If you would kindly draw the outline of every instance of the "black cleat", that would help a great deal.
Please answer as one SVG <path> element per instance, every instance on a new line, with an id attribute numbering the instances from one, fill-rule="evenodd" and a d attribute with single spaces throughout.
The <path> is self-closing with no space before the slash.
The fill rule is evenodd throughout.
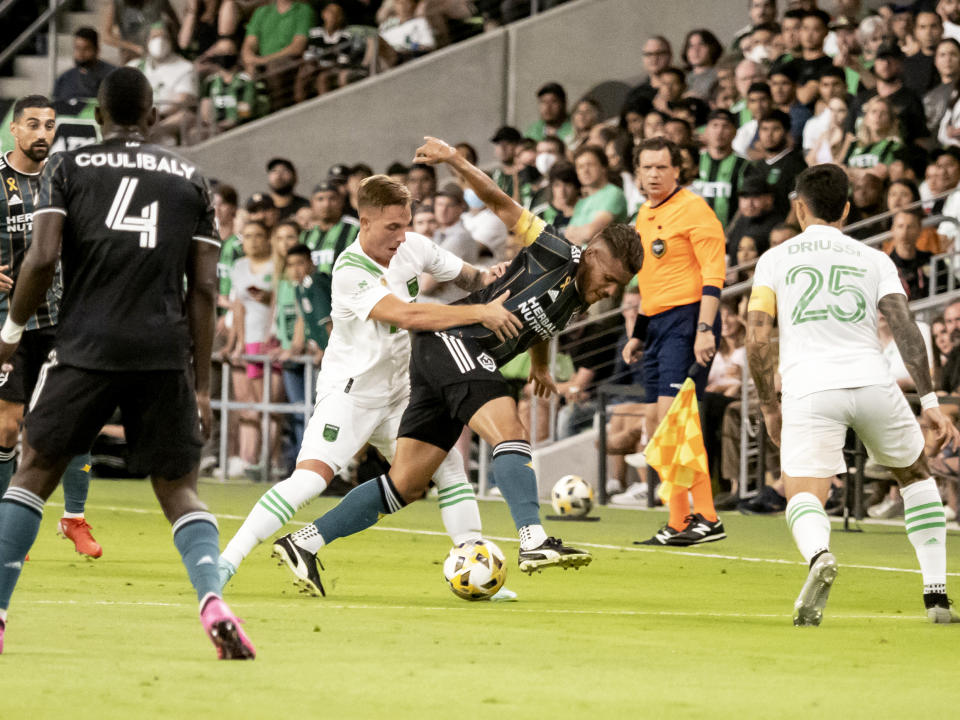
<path id="1" fill-rule="evenodd" d="M 588 565 L 593 559 L 589 552 L 566 546 L 562 544 L 562 540 L 549 536 L 540 546 L 529 550 L 520 549 L 518 559 L 520 570 L 529 574 L 547 567 L 577 568 Z"/>
<path id="2" fill-rule="evenodd" d="M 673 545 L 672 540 L 682 532 L 675 529 L 668 525 L 665 525 L 650 538 L 646 540 L 636 541 L 632 544 L 639 545 L 669 546 Z"/>
<path id="3" fill-rule="evenodd" d="M 952 608 L 952 602 L 945 593 L 924 593 L 924 602 L 928 619 L 931 623 L 938 624 L 944 624 L 960 622 L 960 618 Z"/>
<path id="4" fill-rule="evenodd" d="M 273 556 L 278 558 L 286 564 L 297 579 L 296 584 L 302 587 L 304 592 L 317 596 L 325 596 L 325 591 L 322 584 L 318 568 L 324 568 L 315 554 L 297 546 L 289 533 L 277 539 L 273 546 Z"/>
<path id="5" fill-rule="evenodd" d="M 697 513 L 687 517 L 688 524 L 684 530 L 671 538 L 667 544 L 673 546 L 688 546 L 721 540 L 726 537 L 723 525 L 719 518 L 714 522 L 708 521 L 701 514 Z"/>

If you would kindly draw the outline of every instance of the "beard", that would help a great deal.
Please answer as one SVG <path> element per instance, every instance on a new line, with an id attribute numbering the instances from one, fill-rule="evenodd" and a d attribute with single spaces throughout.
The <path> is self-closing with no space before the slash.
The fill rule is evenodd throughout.
<path id="1" fill-rule="evenodd" d="M 273 187 L 272 189 L 275 194 L 282 196 L 289 196 L 293 194 L 294 184 L 292 183 L 288 183 L 283 185 Z"/>
<path id="2" fill-rule="evenodd" d="M 41 162 L 46 159 L 49 154 L 49 146 L 45 143 L 35 143 L 27 148 L 21 148 L 25 155 L 33 161 L 36 162 Z"/>

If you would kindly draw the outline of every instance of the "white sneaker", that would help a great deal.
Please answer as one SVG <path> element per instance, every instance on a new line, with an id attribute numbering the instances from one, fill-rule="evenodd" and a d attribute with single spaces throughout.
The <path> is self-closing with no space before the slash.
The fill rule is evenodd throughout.
<path id="1" fill-rule="evenodd" d="M 957 517 L 957 513 L 952 507 L 948 505 L 944 505 L 945 519 L 949 522 L 955 520 Z"/>
<path id="2" fill-rule="evenodd" d="M 647 467 L 644 452 L 625 454 L 624 459 L 627 464 L 637 469 L 642 469 Z"/>
<path id="3" fill-rule="evenodd" d="M 249 465 L 240 456 L 233 456 L 228 459 L 227 468 L 227 476 L 232 478 L 237 477 L 244 476 L 246 470 Z"/>
<path id="4" fill-rule="evenodd" d="M 618 479 L 614 478 L 608 478 L 605 485 L 606 494 L 609 497 L 615 494 L 620 493 L 624 490 L 621 483 Z"/>
<path id="5" fill-rule="evenodd" d="M 903 503 L 901 499 L 888 496 L 879 503 L 868 508 L 867 513 L 869 517 L 877 519 L 887 519 L 903 516 Z"/>
<path id="6" fill-rule="evenodd" d="M 648 494 L 646 483 L 637 482 L 632 484 L 623 492 L 611 496 L 609 500 L 609 504 L 618 506 L 641 507 L 646 507 Z"/>

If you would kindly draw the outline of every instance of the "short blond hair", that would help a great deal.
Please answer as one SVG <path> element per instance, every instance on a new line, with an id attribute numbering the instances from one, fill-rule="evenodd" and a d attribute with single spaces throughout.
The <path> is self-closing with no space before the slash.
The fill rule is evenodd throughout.
<path id="1" fill-rule="evenodd" d="M 408 206 L 412 198 L 411 194 L 405 185 L 383 174 L 378 174 L 366 178 L 360 183 L 357 202 L 359 211 L 373 209 L 380 210 L 389 206 Z"/>

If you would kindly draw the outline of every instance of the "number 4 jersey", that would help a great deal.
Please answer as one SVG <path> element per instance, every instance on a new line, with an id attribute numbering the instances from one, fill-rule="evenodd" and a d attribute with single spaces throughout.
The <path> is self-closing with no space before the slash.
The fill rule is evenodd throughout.
<path id="1" fill-rule="evenodd" d="M 888 382 L 891 376 L 878 339 L 878 301 L 888 294 L 905 294 L 895 266 L 887 255 L 845 235 L 833 226 L 813 225 L 797 236 L 763 254 L 756 267 L 750 309 L 775 313 L 779 319 L 779 354 L 783 393 L 795 397 L 823 390 L 858 387 Z"/>
<path id="2" fill-rule="evenodd" d="M 191 248 L 195 241 L 219 246 L 208 190 L 195 165 L 158 146 L 121 139 L 110 139 L 105 142 L 55 154 L 44 167 L 35 217 L 43 213 L 64 214 L 61 259 L 64 289 L 56 345 L 60 364 L 107 371 L 184 369 L 191 344 L 185 307 L 184 280 Z"/>

